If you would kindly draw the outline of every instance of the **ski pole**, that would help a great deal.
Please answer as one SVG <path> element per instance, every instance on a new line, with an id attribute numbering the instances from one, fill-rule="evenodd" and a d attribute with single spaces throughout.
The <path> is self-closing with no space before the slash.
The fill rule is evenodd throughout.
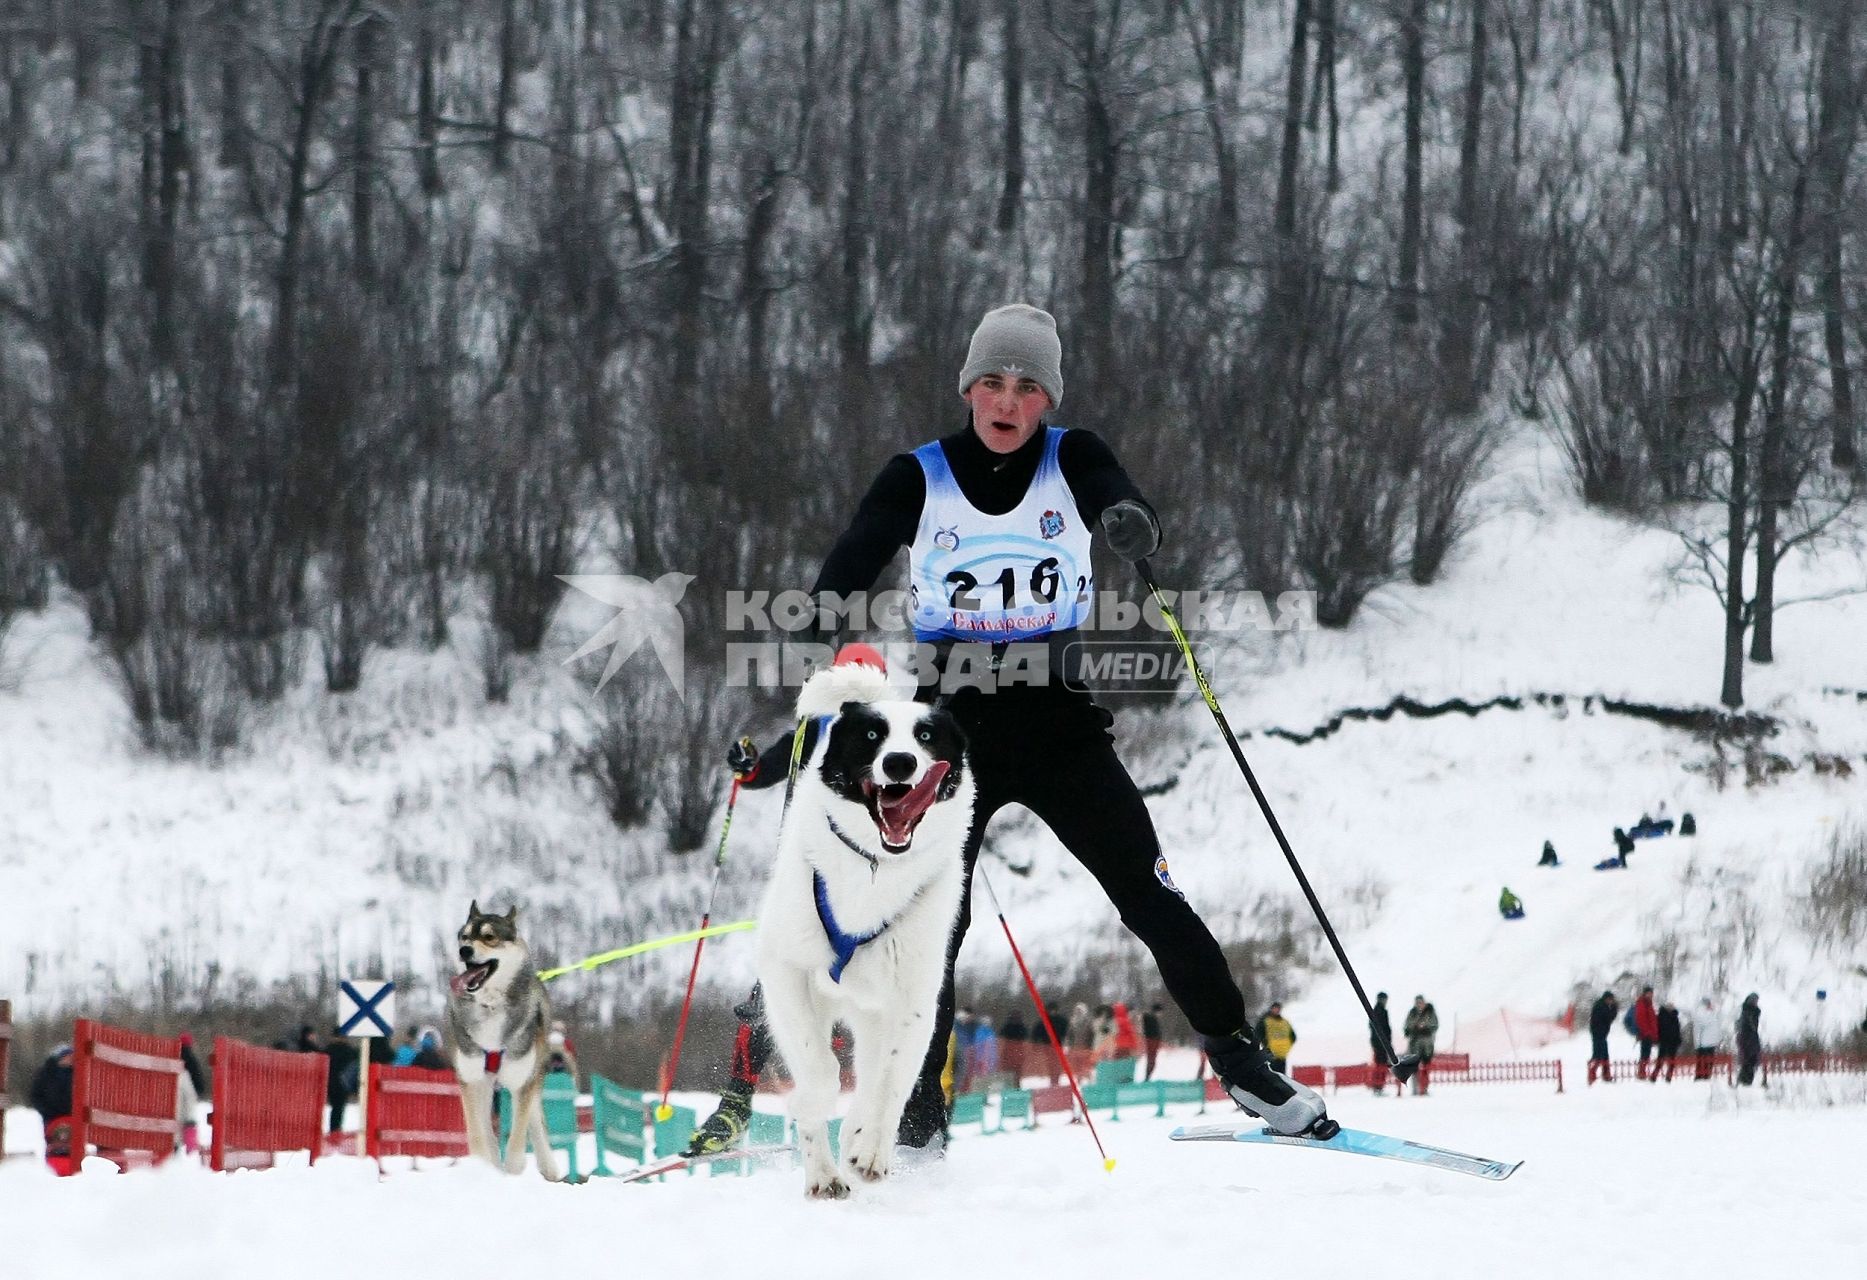
<path id="1" fill-rule="evenodd" d="M 699 927 L 701 935 L 695 939 L 695 949 L 673 1044 L 663 1101 L 656 1113 L 656 1118 L 664 1122 L 672 1117 L 673 1111 L 669 1102 L 688 1022 L 698 970 L 718 886 L 726 857 L 728 837 L 741 782 L 735 775 L 724 815 L 707 902 Z"/>
<path id="2" fill-rule="evenodd" d="M 1382 1034 L 1375 1020 L 1373 1008 L 1358 977 L 1242 751 L 1178 621 L 1153 578 L 1147 559 L 1143 557 L 1134 562 L 1144 584 L 1155 600 L 1195 680 L 1198 689 L 1270 827 L 1298 883 L 1367 1016 L 1372 1037 L 1380 1045 L 1392 1074 L 1403 1084 L 1415 1074 L 1420 1066 L 1417 1055 L 1396 1056 L 1390 1038 Z"/>
<path id="3" fill-rule="evenodd" d="M 1029 991 L 1034 1005 L 1084 1120 L 1102 1158 L 1105 1171 L 1113 1172 L 1116 1160 L 1108 1156 L 1097 1131 L 1082 1093 L 1029 969 L 1011 932 L 1005 915 L 983 865 L 975 863 L 975 871 L 984 884 L 996 915 Z"/>

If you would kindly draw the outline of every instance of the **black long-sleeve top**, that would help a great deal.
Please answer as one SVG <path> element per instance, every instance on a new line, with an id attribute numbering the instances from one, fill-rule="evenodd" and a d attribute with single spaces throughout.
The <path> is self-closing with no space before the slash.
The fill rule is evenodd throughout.
<path id="1" fill-rule="evenodd" d="M 869 590 L 900 549 L 914 541 L 926 496 L 925 475 L 911 451 L 891 458 L 871 485 L 850 524 L 831 549 L 812 588 L 812 594 L 832 593 L 841 596 Z M 969 425 L 939 440 L 954 478 L 968 502 L 990 516 L 1015 510 L 1033 482 L 1046 445 L 1043 430 L 1009 455 L 989 450 Z M 1068 428 L 1058 444 L 1058 466 L 1087 528 L 1095 528 L 1104 509 L 1123 499 L 1135 499 L 1154 512 L 1107 444 L 1091 431 Z M 1045 688 L 1009 691 L 1000 701 L 1034 698 L 1050 700 L 1050 726 L 1060 733 L 1074 716 L 1098 728 L 1108 721 L 1082 696 L 1053 683 Z M 789 777 L 793 735 L 787 732 L 762 752 L 755 773 L 740 784 L 754 790 L 772 786 Z M 803 755 L 807 758 L 815 745 L 816 724 L 805 724 Z M 1067 713 L 1056 710 L 1058 701 L 1070 705 Z"/>

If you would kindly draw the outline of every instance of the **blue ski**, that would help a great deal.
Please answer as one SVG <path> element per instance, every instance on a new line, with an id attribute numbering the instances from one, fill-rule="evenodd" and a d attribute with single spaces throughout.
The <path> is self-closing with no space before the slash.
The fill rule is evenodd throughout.
<path id="1" fill-rule="evenodd" d="M 1280 1134 L 1260 1125 L 1209 1124 L 1177 1127 L 1169 1136 L 1176 1141 L 1223 1141 L 1283 1145 L 1350 1153 L 1425 1165 L 1497 1181 L 1505 1180 L 1521 1166 L 1523 1161 L 1507 1162 L 1492 1160 L 1372 1132 L 1345 1128 L 1326 1140 Z"/>

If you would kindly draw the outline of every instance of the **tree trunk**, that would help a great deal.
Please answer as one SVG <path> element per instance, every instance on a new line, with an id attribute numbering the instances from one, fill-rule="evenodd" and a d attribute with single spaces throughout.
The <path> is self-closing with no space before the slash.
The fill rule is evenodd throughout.
<path id="1" fill-rule="evenodd" d="M 1084 340 L 1089 389 L 1093 396 L 1113 374 L 1114 296 L 1113 252 L 1120 159 L 1115 117 L 1104 78 L 1108 56 L 1119 34 L 1112 24 L 1105 41 L 1100 41 L 1093 12 L 1081 35 L 1085 86 L 1083 92 L 1083 161 L 1085 177 L 1081 248 L 1082 292 L 1081 328 Z"/>
<path id="2" fill-rule="evenodd" d="M 725 0 L 680 0 L 676 21 L 674 82 L 670 108 L 670 199 L 676 242 L 674 249 L 674 344 L 672 375 L 675 392 L 684 395 L 698 385 L 704 314 L 711 161 L 711 126 L 715 109 L 718 68 L 723 54 Z"/>
<path id="3" fill-rule="evenodd" d="M 1208 25 L 1213 34 L 1213 61 L 1222 79 L 1229 81 L 1235 80 L 1241 70 L 1244 32 L 1244 0 L 1208 0 L 1210 19 Z"/>
<path id="4" fill-rule="evenodd" d="M 164 0 L 159 31 L 141 30 L 139 78 L 144 112 L 143 185 L 144 282 L 153 300 L 152 340 L 157 358 L 166 364 L 173 356 L 173 304 L 175 288 L 176 249 L 184 169 L 189 165 L 182 63 L 182 0 Z"/>
<path id="5" fill-rule="evenodd" d="M 436 76 L 437 44 L 431 0 L 422 0 L 416 39 L 417 83 L 416 157 L 421 190 L 429 197 L 441 195 L 444 188 L 438 157 L 438 109 Z"/>
<path id="6" fill-rule="evenodd" d="M 1468 413 L 1477 407 L 1476 345 L 1479 310 L 1478 294 L 1482 278 L 1480 216 L 1478 194 L 1487 63 L 1487 8 L 1490 0 L 1471 0 L 1470 45 L 1455 217 L 1460 227 L 1460 276 L 1448 319 L 1444 360 L 1443 394 L 1447 408 L 1454 413 Z"/>
<path id="7" fill-rule="evenodd" d="M 1725 554 L 1727 567 L 1724 600 L 1723 672 L 1720 699 L 1724 706 L 1735 708 L 1743 706 L 1744 644 L 1746 615 L 1744 558 L 1746 554 L 1749 510 L 1749 423 L 1755 392 L 1755 373 L 1745 372 L 1734 400 L 1731 457 L 1730 491 L 1726 497 L 1727 519 Z"/>
<path id="8" fill-rule="evenodd" d="M 1643 0 L 1623 0 L 1622 8 L 1617 12 L 1612 0 L 1591 0 L 1607 31 L 1611 62 L 1621 123 L 1618 150 L 1622 156 L 1631 154 L 1634 128 L 1637 118 L 1642 59 L 1640 12 Z"/>
<path id="9" fill-rule="evenodd" d="M 770 426 L 771 396 L 768 342 L 768 318 L 773 292 L 765 267 L 767 247 L 777 224 L 781 174 L 776 158 L 769 153 L 764 154 L 753 201 L 746 219 L 743 273 L 744 304 L 747 318 L 747 379 L 751 386 L 749 410 L 754 416 L 753 429 L 762 431 Z"/>
<path id="10" fill-rule="evenodd" d="M 1295 241 L 1297 186 L 1301 156 L 1302 115 L 1305 96 L 1305 76 L 1307 37 L 1310 18 L 1310 0 L 1294 0 L 1290 56 L 1277 189 L 1274 202 L 1273 227 L 1279 255 L 1292 256 Z M 1423 10 L 1426 0 L 1410 0 Z"/>
<path id="11" fill-rule="evenodd" d="M 1777 287 L 1777 307 L 1774 319 L 1772 369 L 1760 449 L 1760 481 L 1758 497 L 1757 578 L 1750 659 L 1761 664 L 1773 661 L 1774 578 L 1780 552 L 1778 532 L 1781 511 L 1794 499 L 1794 479 L 1789 475 L 1786 419 L 1789 380 L 1792 376 L 1792 331 L 1801 265 L 1808 165 L 1798 164 L 1792 189 L 1789 221 Z"/>
<path id="12" fill-rule="evenodd" d="M 293 377 L 296 348 L 296 317 L 301 288 L 302 248 L 311 189 L 311 169 L 316 120 L 331 80 L 336 51 L 344 26 L 356 7 L 354 0 L 338 15 L 335 0 L 329 0 L 321 9 L 300 51 L 292 141 L 288 149 L 283 227 L 275 286 L 275 310 L 269 373 L 274 385 L 283 385 Z"/>
<path id="13" fill-rule="evenodd" d="M 1824 323 L 1824 341 L 1830 376 L 1831 402 L 1831 461 L 1836 468 L 1849 472 L 1858 465 L 1852 384 L 1845 327 L 1846 307 L 1843 280 L 1843 221 L 1849 165 L 1857 134 L 1860 95 L 1853 49 L 1853 7 L 1844 3 L 1839 7 L 1822 49 L 1820 70 L 1818 139 L 1814 150 L 1815 186 L 1812 226 L 1821 260 L 1817 286 Z"/>
<path id="14" fill-rule="evenodd" d="M 997 231 L 1008 234 L 1015 229 L 1021 201 L 1022 186 L 1025 178 L 1025 160 L 1022 121 L 1023 73 L 1023 52 L 1019 15 L 1022 0 L 1003 0 L 1003 92 L 1005 135 L 1004 174 L 996 221 Z"/>
<path id="15" fill-rule="evenodd" d="M 1522 167 L 1523 156 L 1523 131 L 1524 115 L 1529 83 L 1528 72 L 1530 54 L 1513 5 L 1507 3 L 1505 10 L 1507 29 L 1512 52 L 1511 163 L 1513 173 Z M 1533 29 L 1529 38 L 1534 40 L 1535 34 Z"/>
<path id="16" fill-rule="evenodd" d="M 356 71 L 353 131 L 351 230 L 353 242 L 353 268 L 357 281 L 366 290 L 373 289 L 376 280 L 374 238 L 374 188 L 378 177 L 376 139 L 375 96 L 380 21 L 374 13 L 366 13 L 354 30 Z"/>
<path id="17" fill-rule="evenodd" d="M 1420 259 L 1423 234 L 1423 121 L 1425 70 L 1424 40 L 1427 12 L 1426 0 L 1408 0 L 1401 24 L 1401 54 L 1406 93 L 1404 117 L 1402 223 L 1399 246 L 1398 289 L 1394 309 L 1397 321 L 1405 328 L 1418 322 L 1421 285 Z"/>
<path id="18" fill-rule="evenodd" d="M 510 145 L 512 139 L 510 119 L 516 92 L 517 65 L 518 57 L 517 0 L 501 0 L 502 5 L 498 49 L 498 76 L 491 144 L 492 169 L 496 172 L 504 172 L 508 164 Z"/>
<path id="19" fill-rule="evenodd" d="M 225 0 L 219 37 L 220 55 L 219 146 L 216 159 L 223 168 L 245 169 L 250 159 L 248 130 L 244 119 L 246 55 L 243 45 L 247 13 L 247 0 Z"/>
<path id="20" fill-rule="evenodd" d="M 1219 83 L 1218 39 L 1211 33 L 1202 34 L 1191 12 L 1189 0 L 1181 0 L 1181 10 L 1187 26 L 1201 80 L 1202 107 L 1213 149 L 1218 192 L 1210 246 L 1214 260 L 1222 262 L 1230 258 L 1237 233 L 1238 215 L 1236 161 L 1230 141 Z"/>
<path id="21" fill-rule="evenodd" d="M 850 376 L 868 366 L 870 333 L 864 287 L 870 248 L 868 148 L 864 122 L 867 105 L 867 77 L 870 54 L 870 30 L 865 21 L 848 77 L 849 109 L 845 138 L 845 161 L 838 298 L 839 306 L 838 349 L 842 370 Z"/>
<path id="22" fill-rule="evenodd" d="M 1712 16 L 1718 96 L 1720 171 L 1719 240 L 1727 257 L 1741 236 L 1745 221 L 1740 196 L 1740 171 L 1744 166 L 1738 122 L 1738 85 L 1736 51 L 1731 25 L 1728 0 L 1712 0 Z"/>
<path id="23" fill-rule="evenodd" d="M 1333 194 L 1340 188 L 1339 157 L 1339 122 L 1336 79 L 1337 49 L 1337 0 L 1313 0 L 1316 6 L 1317 47 L 1312 84 L 1308 87 L 1308 103 L 1305 127 L 1312 134 L 1321 129 L 1326 106 L 1328 127 L 1324 144 L 1325 190 Z"/>

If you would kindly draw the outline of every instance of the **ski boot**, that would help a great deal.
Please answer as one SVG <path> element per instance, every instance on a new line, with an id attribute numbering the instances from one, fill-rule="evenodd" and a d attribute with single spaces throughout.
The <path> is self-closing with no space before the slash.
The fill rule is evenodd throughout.
<path id="1" fill-rule="evenodd" d="M 745 1135 L 752 1106 L 751 1091 L 735 1081 L 722 1095 L 717 1109 L 693 1132 L 684 1154 L 688 1156 L 710 1155 L 728 1150 L 739 1144 Z"/>
<path id="2" fill-rule="evenodd" d="M 1280 1134 L 1326 1140 L 1337 1134 L 1341 1126 L 1327 1116 L 1324 1100 L 1317 1092 L 1272 1069 L 1270 1053 L 1242 1030 L 1227 1037 L 1201 1037 L 1208 1060 L 1230 1096 L 1247 1113 L 1266 1122 L 1269 1128 Z"/>

